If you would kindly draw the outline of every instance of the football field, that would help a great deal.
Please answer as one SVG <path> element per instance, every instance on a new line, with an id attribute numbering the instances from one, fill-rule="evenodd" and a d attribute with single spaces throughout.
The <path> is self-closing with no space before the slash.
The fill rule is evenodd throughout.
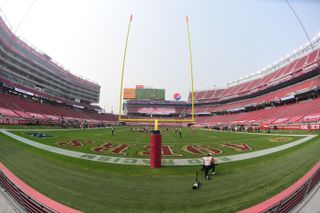
<path id="1" fill-rule="evenodd" d="M 76 129 L 54 129 L 46 130 L 40 129 L 12 130 L 11 132 L 19 136 L 44 144 L 69 150 L 87 153 L 111 156 L 124 157 L 130 157 L 149 158 L 149 146 L 150 132 L 143 131 L 138 127 L 119 127 L 114 130 L 113 136 L 111 128 L 91 129 L 82 130 Z M 254 134 L 227 132 L 213 131 L 202 129 L 193 130 L 189 128 L 180 129 L 182 133 L 180 138 L 179 131 L 172 128 L 162 128 L 161 131 L 163 144 L 162 153 L 164 159 L 177 158 L 199 158 L 211 151 L 216 157 L 252 152 L 278 146 L 295 141 L 304 137 L 297 135 L 285 135 L 265 134 L 265 131 L 260 134 Z"/>
<path id="2" fill-rule="evenodd" d="M 0 161 L 25 182 L 42 193 L 60 202 L 77 209 L 88 212 L 234 212 L 253 205 L 266 199 L 278 193 L 293 183 L 301 177 L 316 163 L 320 160 L 320 141 L 318 137 L 297 146 L 275 153 L 247 160 L 220 164 L 216 170 L 217 174 L 209 181 L 204 179 L 199 166 L 164 166 L 160 169 L 151 169 L 147 166 L 121 165 L 96 162 L 64 156 L 39 149 L 12 139 L 6 135 L 0 134 Z M 48 145 L 78 152 L 95 153 L 106 156 L 116 156 L 148 159 L 149 133 L 132 132 L 129 128 L 116 128 L 113 137 L 110 129 L 82 130 L 40 130 L 27 128 L 22 130 L 11 131 L 15 134 L 34 141 Z M 182 132 L 182 139 L 172 128 L 168 132 L 162 128 L 163 142 L 165 155 L 163 159 L 200 158 L 209 151 L 214 152 L 216 157 L 233 155 L 252 152 L 291 143 L 302 137 L 294 136 L 244 134 L 198 130 L 194 132 L 190 129 L 184 128 Z M 192 191 L 192 185 L 198 170 L 202 184 L 200 190 Z"/>

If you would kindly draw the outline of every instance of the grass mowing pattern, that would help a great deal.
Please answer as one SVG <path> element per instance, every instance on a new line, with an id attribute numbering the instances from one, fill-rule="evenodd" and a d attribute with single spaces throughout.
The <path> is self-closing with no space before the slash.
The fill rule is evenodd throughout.
<path id="1" fill-rule="evenodd" d="M 54 137 L 42 138 L 35 138 L 27 134 L 33 133 L 29 131 L 23 131 L 19 132 L 15 131 L 13 133 L 26 138 L 48 145 L 80 152 L 91 153 L 102 155 L 145 158 L 148 158 L 148 156 L 139 155 L 140 152 L 148 150 L 144 147 L 149 144 L 149 133 L 133 133 L 129 132 L 129 128 L 116 128 L 114 136 L 111 136 L 111 129 L 98 129 L 84 130 L 62 131 L 42 131 L 40 132 Z M 291 137 L 249 134 L 241 134 L 222 132 L 217 132 L 202 130 L 198 130 L 193 134 L 191 130 L 187 128 L 183 129 L 182 139 L 180 139 L 178 133 L 175 133 L 172 128 L 168 133 L 162 129 L 163 145 L 171 145 L 173 152 L 181 156 L 164 156 L 164 158 L 198 158 L 203 155 L 196 155 L 183 151 L 183 148 L 187 145 L 207 145 L 213 148 L 224 151 L 216 156 L 232 155 L 242 153 L 229 148 L 222 147 L 222 145 L 227 143 L 238 144 L 247 144 L 255 151 L 277 146 L 294 141 L 302 137 L 290 136 Z M 100 146 L 105 143 L 120 144 L 127 144 L 131 146 L 125 151 L 126 155 L 115 154 L 110 151 L 98 152 L 93 152 L 92 148 Z M 67 142 L 72 140 L 78 140 L 84 143 L 90 141 L 90 143 L 80 147 L 75 147 L 68 145 L 63 146 L 57 145 L 57 142 Z M 280 138 L 284 138 L 284 141 L 276 141 Z"/>
<path id="2" fill-rule="evenodd" d="M 161 169 L 152 170 L 146 167 L 138 166 L 124 166 L 107 164 L 75 159 L 43 151 L 12 140 L 4 135 L 0 135 L 0 159 L 11 171 L 28 184 L 46 195 L 64 204 L 86 212 L 224 212 L 232 212 L 245 208 L 262 201 L 278 193 L 293 183 L 301 177 L 316 163 L 320 160 L 320 141 L 318 137 L 304 144 L 270 155 L 249 160 L 219 165 L 217 169 L 217 175 L 210 181 L 204 180 L 201 173 L 202 188 L 194 192 L 190 187 L 194 181 L 194 176 L 199 167 L 165 167 Z"/>

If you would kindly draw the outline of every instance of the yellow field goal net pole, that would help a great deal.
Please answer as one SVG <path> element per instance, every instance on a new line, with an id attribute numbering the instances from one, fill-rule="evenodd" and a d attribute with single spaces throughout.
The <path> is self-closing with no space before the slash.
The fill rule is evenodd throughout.
<path id="1" fill-rule="evenodd" d="M 123 89 L 124 74 L 125 66 L 126 56 L 128 41 L 131 25 L 132 20 L 133 16 L 131 14 L 130 17 L 126 38 L 124 53 L 123 58 L 120 87 L 120 91 L 119 110 L 119 115 L 118 119 L 119 121 L 128 122 L 154 122 L 154 129 L 158 131 L 158 124 L 159 122 L 170 123 L 193 123 L 194 121 L 194 85 L 193 70 L 192 57 L 191 42 L 189 26 L 189 19 L 187 15 L 186 17 L 186 21 L 188 38 L 189 58 L 189 64 L 191 83 L 191 100 L 192 104 L 191 111 L 191 119 L 183 119 L 179 120 L 171 119 L 143 119 L 137 118 L 139 119 L 123 118 L 121 117 L 122 113 L 122 109 Z"/>

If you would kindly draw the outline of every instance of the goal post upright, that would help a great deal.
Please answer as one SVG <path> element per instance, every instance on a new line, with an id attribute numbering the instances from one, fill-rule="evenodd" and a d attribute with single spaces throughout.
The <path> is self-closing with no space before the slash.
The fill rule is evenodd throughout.
<path id="1" fill-rule="evenodd" d="M 194 122 L 194 85 L 193 72 L 192 55 L 191 40 L 190 35 L 189 22 L 189 18 L 190 17 L 186 16 L 186 22 L 188 38 L 189 57 L 189 67 L 190 71 L 191 87 L 191 110 L 192 122 Z"/>
<path id="2" fill-rule="evenodd" d="M 123 91 L 124 72 L 125 68 L 126 55 L 128 43 L 128 41 L 131 25 L 132 20 L 133 16 L 131 13 L 130 17 L 127 31 L 126 38 L 125 46 L 124 51 L 122 66 L 121 76 L 120 87 L 120 93 L 119 110 L 119 115 L 118 120 L 121 121 L 122 107 Z"/>

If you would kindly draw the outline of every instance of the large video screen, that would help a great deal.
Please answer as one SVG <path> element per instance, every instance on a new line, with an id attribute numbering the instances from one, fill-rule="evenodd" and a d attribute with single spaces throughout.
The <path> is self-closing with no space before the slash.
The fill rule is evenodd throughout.
<path id="1" fill-rule="evenodd" d="M 135 93 L 136 99 L 145 99 L 160 100 L 164 100 L 165 98 L 165 90 L 163 89 L 149 89 L 145 88 L 143 89 L 136 89 Z"/>

